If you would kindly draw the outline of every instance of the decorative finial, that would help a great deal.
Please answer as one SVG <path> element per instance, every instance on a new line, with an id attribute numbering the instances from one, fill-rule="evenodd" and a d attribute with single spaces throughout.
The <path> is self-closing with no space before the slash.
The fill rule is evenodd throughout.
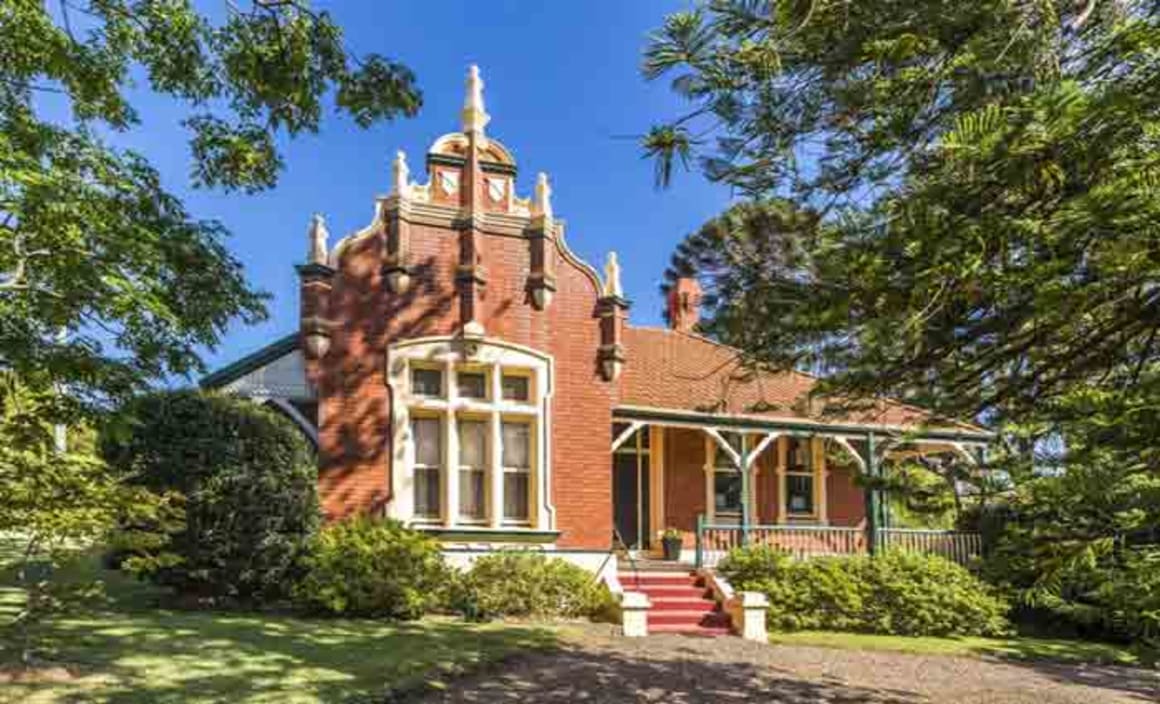
<path id="1" fill-rule="evenodd" d="M 604 269 L 605 273 L 604 291 L 604 295 L 610 297 L 623 298 L 623 291 L 621 283 L 621 271 L 616 252 L 611 250 L 608 254 Z"/>
<path id="2" fill-rule="evenodd" d="M 462 132 L 467 133 L 475 133 L 482 136 L 490 117 L 485 111 L 483 97 L 483 82 L 479 74 L 478 66 L 472 64 L 469 69 L 465 85 L 466 87 L 465 100 L 461 116 L 462 124 Z"/>
<path id="3" fill-rule="evenodd" d="M 405 153 L 400 149 L 396 154 L 393 164 L 393 190 L 392 194 L 401 197 L 407 197 L 409 194 L 409 168 L 406 161 Z"/>
<path id="4" fill-rule="evenodd" d="M 308 262 L 311 264 L 320 264 L 324 265 L 327 263 L 328 249 L 328 240 L 329 234 L 326 228 L 324 217 L 320 214 L 315 214 L 312 219 L 311 225 L 309 231 L 309 236 L 310 246 L 308 256 Z"/>
<path id="5" fill-rule="evenodd" d="M 549 218 L 553 216 L 551 201 L 551 194 L 552 190 L 545 172 L 538 173 L 535 187 L 532 211 L 532 216 L 543 216 Z"/>

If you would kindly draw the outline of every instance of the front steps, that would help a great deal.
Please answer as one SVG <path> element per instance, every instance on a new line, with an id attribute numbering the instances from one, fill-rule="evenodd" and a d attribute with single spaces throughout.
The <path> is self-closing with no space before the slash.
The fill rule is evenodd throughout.
<path id="1" fill-rule="evenodd" d="M 621 569 L 618 574 L 619 581 L 626 591 L 642 592 L 649 598 L 651 605 L 647 613 L 648 629 L 650 633 L 680 633 L 705 636 L 726 635 L 730 633 L 730 621 L 728 615 L 720 611 L 710 592 L 695 573 L 673 570 L 671 565 L 663 571 L 654 568 L 642 570 Z"/>

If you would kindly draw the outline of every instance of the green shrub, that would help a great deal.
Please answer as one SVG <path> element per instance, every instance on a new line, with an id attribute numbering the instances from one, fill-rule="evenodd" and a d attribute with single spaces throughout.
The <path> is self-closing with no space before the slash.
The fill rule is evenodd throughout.
<path id="1" fill-rule="evenodd" d="M 451 608 L 470 618 L 482 619 L 504 616 L 555 618 L 601 618 L 613 608 L 610 594 L 603 585 L 598 584 L 591 573 L 564 560 L 526 551 L 509 551 L 478 558 L 469 570 L 458 577 L 451 599 Z"/>
<path id="2" fill-rule="evenodd" d="M 314 453 L 298 429 L 280 415 L 249 402 L 192 391 L 152 393 L 129 402 L 104 432 L 101 442 L 103 457 L 138 484 L 158 492 L 171 491 L 184 496 L 185 519 L 179 528 L 167 530 L 170 540 L 165 549 L 178 557 L 179 564 L 163 564 L 149 574 L 156 581 L 198 598 L 235 599 L 256 603 L 285 597 L 287 585 L 293 582 L 301 555 L 319 522 Z"/>
<path id="3" fill-rule="evenodd" d="M 717 569 L 737 590 L 765 592 L 769 599 L 768 624 L 775 630 L 827 629 L 902 635 L 990 635 L 1006 631 L 1006 603 L 994 594 L 993 590 L 959 565 L 937 556 L 891 552 L 879 556 L 837 557 L 797 560 L 765 546 L 732 551 Z"/>
<path id="4" fill-rule="evenodd" d="M 379 617 L 393 619 L 415 619 L 439 605 L 449 577 L 437 541 L 394 520 L 361 517 L 326 525 L 313 540 L 305 561 L 306 573 L 294 589 L 295 601 L 309 610 L 334 615 Z"/>

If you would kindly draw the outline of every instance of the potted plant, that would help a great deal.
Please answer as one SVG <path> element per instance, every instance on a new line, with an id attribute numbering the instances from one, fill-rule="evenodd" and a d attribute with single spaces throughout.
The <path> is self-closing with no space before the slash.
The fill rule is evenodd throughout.
<path id="1" fill-rule="evenodd" d="M 660 532 L 660 538 L 662 543 L 664 560 L 671 561 L 675 561 L 679 560 L 682 543 L 682 533 L 678 529 L 670 527 Z"/>

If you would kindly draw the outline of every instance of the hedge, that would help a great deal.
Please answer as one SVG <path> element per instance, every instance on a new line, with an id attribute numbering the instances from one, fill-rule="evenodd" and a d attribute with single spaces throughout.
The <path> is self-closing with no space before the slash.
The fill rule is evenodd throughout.
<path id="1" fill-rule="evenodd" d="M 769 598 L 768 625 L 773 630 L 834 630 L 903 635 L 999 635 L 1009 631 L 1007 603 L 989 586 L 962 567 L 939 556 L 891 551 L 879 556 L 829 557 L 799 560 L 765 546 L 733 550 L 717 568 L 736 590 L 763 592 Z"/>

